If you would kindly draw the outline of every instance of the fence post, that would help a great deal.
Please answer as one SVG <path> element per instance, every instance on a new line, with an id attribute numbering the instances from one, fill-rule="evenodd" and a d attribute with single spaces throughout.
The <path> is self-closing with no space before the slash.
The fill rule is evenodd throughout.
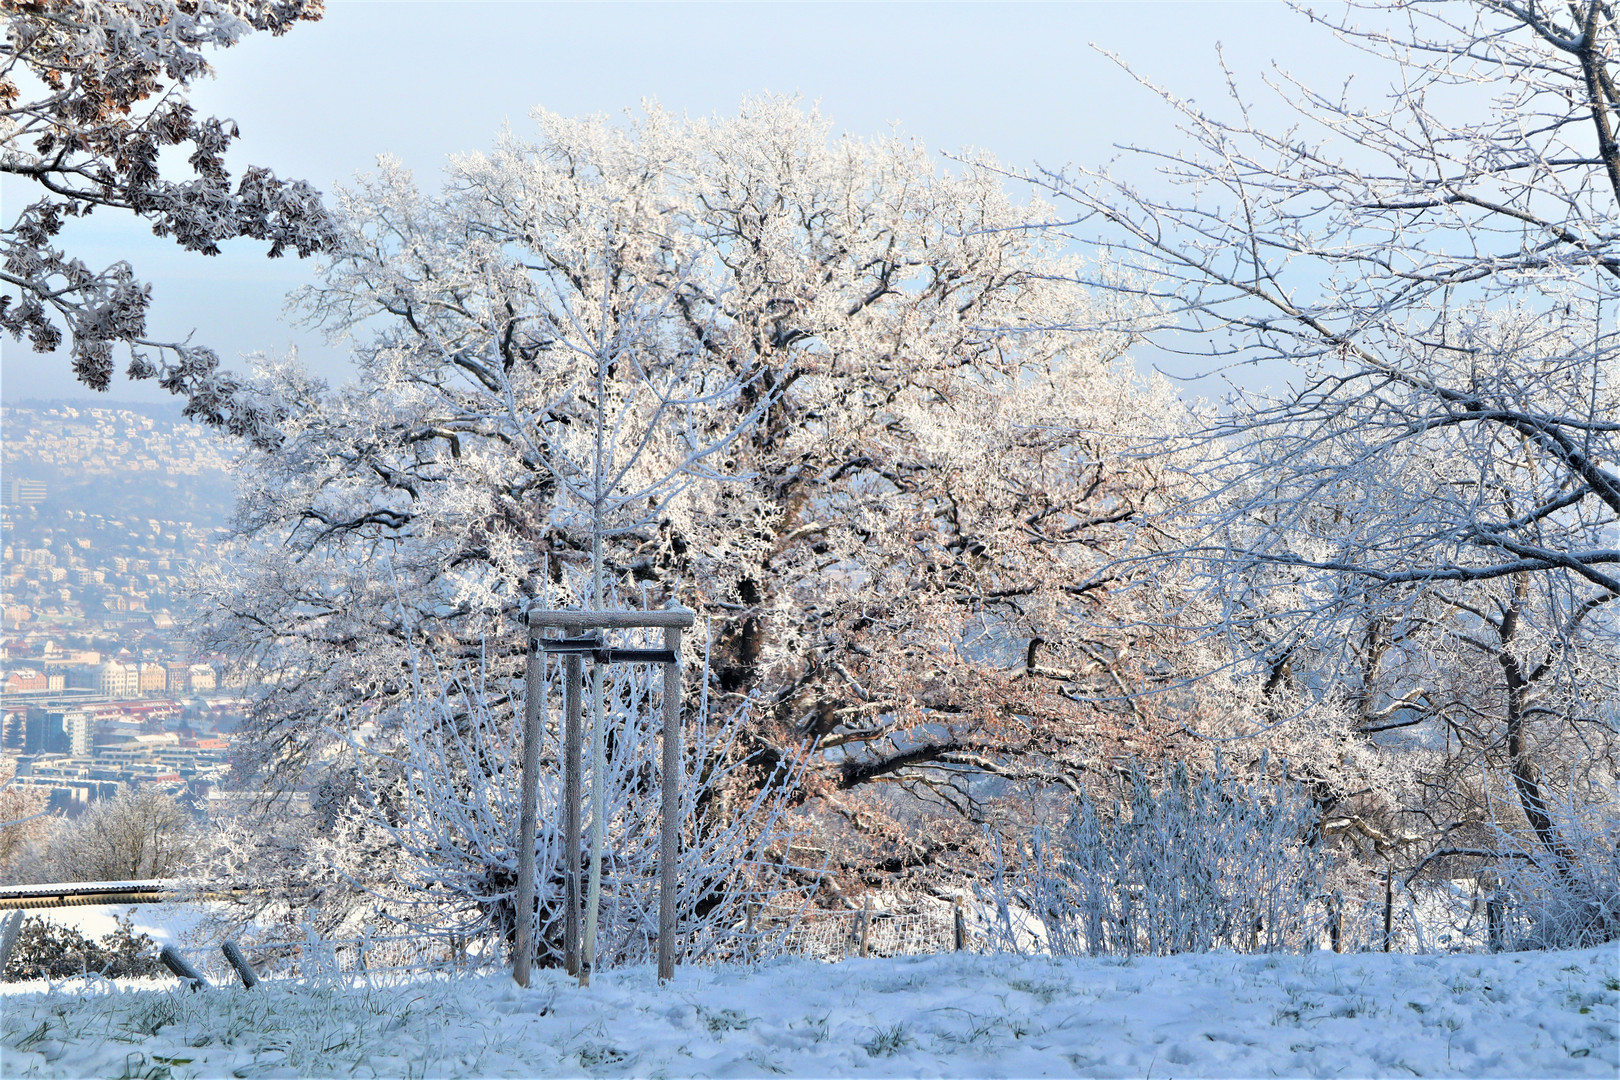
<path id="1" fill-rule="evenodd" d="M 259 979 L 239 947 L 233 940 L 226 940 L 221 945 L 221 950 L 227 960 L 236 971 L 246 989 L 252 989 L 257 985 Z"/>
<path id="2" fill-rule="evenodd" d="M 6 917 L 3 928 L 0 932 L 0 980 L 4 977 L 4 969 L 8 965 L 20 933 L 21 926 L 24 919 L 24 914 L 22 910 L 18 909 L 13 911 Z"/>
<path id="3" fill-rule="evenodd" d="M 1390 952 L 1392 947 L 1393 931 L 1393 866 L 1391 862 L 1387 869 L 1385 882 L 1384 895 L 1383 924 L 1383 938 L 1382 951 L 1386 953 Z"/>
<path id="4" fill-rule="evenodd" d="M 537 833 L 539 756 L 542 737 L 541 710 L 543 657 L 540 651 L 537 628 L 528 627 L 527 638 L 521 779 L 520 828 L 516 898 L 516 938 L 513 960 L 513 979 L 519 986 L 528 987 L 530 980 L 530 969 L 535 951 L 535 925 L 538 913 L 536 909 L 534 851 Z"/>
<path id="5" fill-rule="evenodd" d="M 677 930 L 676 896 L 678 884 L 680 815 L 679 786 L 682 768 L 681 693 L 682 683 L 679 657 L 681 630 L 677 627 L 665 627 L 664 644 L 677 658 L 675 662 L 664 664 L 662 756 L 662 778 L 661 835 L 659 865 L 660 896 L 659 901 L 658 980 L 664 982 L 673 977 L 675 939 Z"/>
<path id="6" fill-rule="evenodd" d="M 176 976 L 188 982 L 192 991 L 208 988 L 209 984 L 199 972 L 188 963 L 174 945 L 163 945 L 159 955 L 160 961 Z"/>
<path id="7" fill-rule="evenodd" d="M 1332 951 L 1336 953 L 1343 953 L 1343 931 L 1344 911 L 1342 891 L 1336 889 L 1331 898 L 1332 909 L 1329 924 Z"/>
<path id="8" fill-rule="evenodd" d="M 863 899 L 863 906 L 859 918 L 859 956 L 866 959 L 869 955 L 869 939 L 872 910 L 871 899 L 869 895 Z"/>
<path id="9" fill-rule="evenodd" d="M 569 975 L 578 976 L 580 972 L 580 915 L 581 889 L 579 860 L 582 840 L 581 804 L 582 800 L 582 671 L 579 656 L 569 654 L 565 660 L 564 706 L 565 710 L 564 756 L 565 848 L 565 912 L 564 927 L 565 969 Z M 577 623 L 563 626 L 565 637 L 579 637 L 583 631 Z"/>
<path id="10" fill-rule="evenodd" d="M 963 901 L 962 897 L 958 896 L 954 899 L 953 910 L 953 925 L 954 951 L 960 952 L 966 950 L 967 938 Z"/>
<path id="11" fill-rule="evenodd" d="M 456 933 L 451 933 L 449 941 L 448 959 L 454 972 L 460 973 L 464 970 L 465 962 L 465 945 L 463 937 Z"/>
<path id="12" fill-rule="evenodd" d="M 1500 890 L 1494 888 L 1487 899 L 1486 906 L 1489 951 L 1493 953 L 1500 952 L 1504 949 L 1504 906 Z"/>

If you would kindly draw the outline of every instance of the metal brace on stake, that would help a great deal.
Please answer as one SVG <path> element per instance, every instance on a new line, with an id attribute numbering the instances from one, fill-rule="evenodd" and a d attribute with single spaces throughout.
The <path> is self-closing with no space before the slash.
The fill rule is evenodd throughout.
<path id="1" fill-rule="evenodd" d="M 695 624 L 694 611 L 674 605 L 663 610 L 596 612 L 573 610 L 530 611 L 525 690 L 517 910 L 517 937 L 512 976 L 520 986 L 528 986 L 535 944 L 534 846 L 537 832 L 539 751 L 544 725 L 541 705 L 544 653 L 560 654 L 565 660 L 564 700 L 565 894 L 564 944 L 566 969 L 584 982 L 589 977 L 581 962 L 579 915 L 581 826 L 581 660 L 588 657 L 595 663 L 661 663 L 664 668 L 659 886 L 658 976 L 661 982 L 673 977 L 679 837 L 679 780 L 682 755 L 680 645 L 681 631 Z M 598 636 L 582 637 L 585 630 L 663 628 L 665 649 L 606 649 Z M 545 639 L 541 632 L 549 627 L 563 630 L 563 639 Z"/>

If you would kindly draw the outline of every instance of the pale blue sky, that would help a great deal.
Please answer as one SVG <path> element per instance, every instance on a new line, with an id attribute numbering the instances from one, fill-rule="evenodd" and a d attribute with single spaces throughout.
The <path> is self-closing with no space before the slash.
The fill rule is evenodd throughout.
<path id="1" fill-rule="evenodd" d="M 329 191 L 388 151 L 400 157 L 429 185 L 447 154 L 486 147 L 503 121 L 522 131 L 534 104 L 567 114 L 618 113 L 654 96 L 667 108 L 695 113 L 730 112 L 747 94 L 799 93 L 853 135 L 879 135 L 896 124 L 937 151 L 977 146 L 1013 166 L 1102 164 L 1121 142 L 1173 143 L 1172 117 L 1161 103 L 1090 46 L 1117 52 L 1144 75 L 1211 106 L 1224 94 L 1215 48 L 1221 42 L 1228 64 L 1253 87 L 1271 59 L 1319 84 L 1342 77 L 1354 61 L 1321 30 L 1274 1 L 1005 4 L 689 4 L 413 3 L 332 1 L 325 19 L 277 39 L 261 34 L 215 56 L 217 75 L 192 94 L 200 112 L 234 118 L 243 132 L 232 165 L 261 164 Z M 308 363 L 335 379 L 344 375 L 343 356 L 281 316 L 284 293 L 309 278 L 311 262 L 265 259 L 262 245 L 239 240 L 217 259 L 185 253 L 127 217 L 104 212 L 70 226 L 69 249 L 95 266 L 126 257 L 155 289 L 149 331 L 160 337 L 194 336 L 230 360 L 247 351 L 297 348 Z M 43 357 L 7 338 L 0 391 L 6 399 L 84 395 L 60 358 Z M 163 391 L 118 379 L 112 397 L 166 401 Z M 2 191 L 8 219 L 32 193 L 23 184 L 7 183 Z"/>

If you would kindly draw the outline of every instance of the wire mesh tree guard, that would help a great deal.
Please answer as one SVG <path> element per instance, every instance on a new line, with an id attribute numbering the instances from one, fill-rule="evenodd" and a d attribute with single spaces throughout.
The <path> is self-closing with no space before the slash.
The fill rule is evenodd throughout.
<path id="1" fill-rule="evenodd" d="M 588 986 L 594 957 L 581 950 L 580 879 L 582 764 L 582 664 L 659 663 L 664 669 L 659 880 L 658 978 L 662 982 L 673 977 L 679 838 L 679 781 L 682 752 L 680 643 L 682 631 L 695 623 L 693 610 L 673 605 L 663 610 L 627 611 L 536 610 L 530 612 L 525 689 L 517 913 L 517 939 L 513 959 L 513 979 L 521 986 L 528 986 L 535 945 L 534 851 L 537 833 L 539 752 L 543 734 L 543 666 L 547 655 L 560 656 L 564 666 L 564 827 L 566 844 L 564 946 L 566 971 Z M 656 629 L 664 630 L 664 649 L 622 649 L 606 646 L 601 630 Z M 546 630 L 560 630 L 562 637 L 545 637 Z"/>

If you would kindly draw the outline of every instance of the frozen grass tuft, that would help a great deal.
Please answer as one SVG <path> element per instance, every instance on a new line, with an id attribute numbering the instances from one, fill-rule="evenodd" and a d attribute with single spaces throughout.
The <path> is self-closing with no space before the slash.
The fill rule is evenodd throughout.
<path id="1" fill-rule="evenodd" d="M 870 1057 L 890 1057 L 914 1044 L 904 1023 L 897 1023 L 889 1026 L 876 1029 L 871 1039 L 860 1044 Z"/>
<path id="2" fill-rule="evenodd" d="M 466 1010 L 457 987 L 441 983 L 389 989 L 300 986 L 292 983 L 264 984 L 252 991 L 224 987 L 196 993 L 178 990 L 125 990 L 107 983 L 82 989 L 70 985 L 31 997 L 11 996 L 0 1029 L 0 1044 L 8 1049 L 3 1075 L 73 1075 L 76 1064 L 87 1066 L 82 1075 L 103 1074 L 101 1048 L 124 1047 L 117 1070 L 141 1057 L 156 1068 L 141 1075 L 166 1071 L 175 1077 L 216 1075 L 210 1064 L 229 1060 L 236 1075 L 347 1076 L 463 1072 L 452 1060 L 436 1061 L 431 1032 L 449 1027 L 479 1035 L 485 1048 L 501 1048 L 502 1040 L 486 1019 Z M 39 1059 L 29 1069 L 11 1050 Z M 399 1054 L 401 1044 L 417 1044 L 410 1057 Z M 39 1064 L 57 1067 L 38 1074 Z"/>

